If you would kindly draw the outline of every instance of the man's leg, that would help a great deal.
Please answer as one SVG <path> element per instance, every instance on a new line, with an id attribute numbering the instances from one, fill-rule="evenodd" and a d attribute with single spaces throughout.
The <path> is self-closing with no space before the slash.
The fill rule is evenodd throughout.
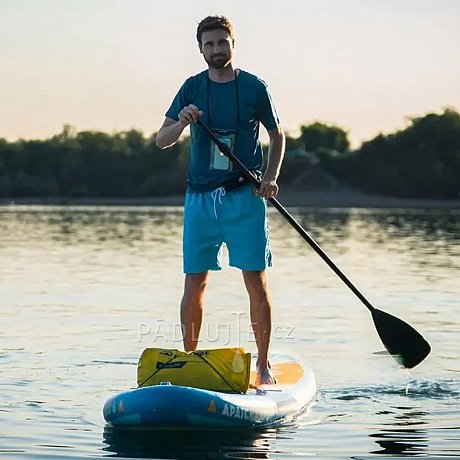
<path id="1" fill-rule="evenodd" d="M 196 350 L 199 339 L 203 315 L 204 297 L 208 276 L 208 272 L 194 274 L 186 274 L 185 278 L 184 293 L 181 303 L 180 312 L 183 342 L 185 351 L 192 351 Z"/>
<path id="2" fill-rule="evenodd" d="M 271 372 L 268 356 L 271 334 L 271 300 L 268 291 L 266 275 L 265 271 L 243 271 L 244 282 L 250 298 L 250 313 L 251 321 L 256 341 L 258 352 L 257 366 L 258 380 L 258 384 L 270 384 L 277 383 Z"/>

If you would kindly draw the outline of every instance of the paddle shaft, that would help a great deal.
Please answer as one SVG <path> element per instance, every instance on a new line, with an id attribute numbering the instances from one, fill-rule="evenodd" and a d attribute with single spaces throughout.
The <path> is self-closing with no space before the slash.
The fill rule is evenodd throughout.
<path id="1" fill-rule="evenodd" d="M 375 308 L 364 296 L 361 292 L 349 279 L 342 271 L 330 258 L 322 248 L 318 244 L 300 225 L 293 217 L 280 203 L 276 198 L 270 198 L 269 201 L 283 216 L 299 234 L 314 250 L 326 263 L 334 272 L 372 313 Z"/>
<path id="2" fill-rule="evenodd" d="M 276 198 L 270 198 L 269 201 L 290 224 L 298 233 L 326 263 L 334 272 L 372 313 L 375 308 L 332 260 L 313 238 L 303 228 L 294 218 L 282 205 Z M 195 123 L 205 130 L 222 153 L 229 158 L 232 162 L 238 166 L 245 178 L 251 182 L 258 189 L 261 183 L 257 177 L 235 156 L 227 144 L 221 142 L 214 132 L 199 119 Z"/>

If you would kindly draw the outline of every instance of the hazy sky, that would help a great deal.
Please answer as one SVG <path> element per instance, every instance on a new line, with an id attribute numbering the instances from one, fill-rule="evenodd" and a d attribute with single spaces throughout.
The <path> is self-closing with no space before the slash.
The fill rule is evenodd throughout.
<path id="1" fill-rule="evenodd" d="M 438 112 L 448 106 L 460 109 L 460 0 L 230 0 L 226 1 L 194 0 L 0 0 L 0 136 L 12 140 L 19 138 L 44 138 L 60 132 L 63 124 L 68 123 L 80 130 L 91 129 L 109 132 L 137 128 L 149 135 L 161 125 L 167 107 L 185 78 L 206 68 L 194 40 L 197 23 L 208 14 L 224 14 L 234 22 L 236 37 L 235 65 L 256 74 L 268 83 L 283 125 L 288 132 L 297 136 L 299 126 L 316 120 L 337 124 L 347 129 L 355 145 L 381 132 L 387 133 L 405 126 L 407 117 L 423 115 L 430 111 Z"/>

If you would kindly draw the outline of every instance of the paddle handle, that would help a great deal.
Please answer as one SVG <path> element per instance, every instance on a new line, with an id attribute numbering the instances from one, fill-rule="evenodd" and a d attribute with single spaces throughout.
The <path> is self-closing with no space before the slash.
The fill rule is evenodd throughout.
<path id="1" fill-rule="evenodd" d="M 375 308 L 332 260 L 327 254 L 309 234 L 281 204 L 276 198 L 270 198 L 269 201 L 290 224 L 297 232 L 312 248 L 347 286 L 372 313 Z M 198 118 L 196 124 L 205 130 L 213 141 L 218 147 L 221 152 L 230 159 L 233 163 L 237 165 L 246 179 L 250 181 L 255 187 L 259 188 L 260 182 L 258 178 L 242 163 L 240 159 L 235 156 L 228 145 L 220 141 L 213 131 Z"/>

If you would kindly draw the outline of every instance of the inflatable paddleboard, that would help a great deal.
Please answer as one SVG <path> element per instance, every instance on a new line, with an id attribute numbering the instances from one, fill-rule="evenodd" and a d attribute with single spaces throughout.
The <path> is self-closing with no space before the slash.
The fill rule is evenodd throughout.
<path id="1" fill-rule="evenodd" d="M 312 370 L 292 358 L 281 355 L 271 355 L 271 369 L 277 380 L 277 385 L 255 385 L 255 360 L 252 361 L 250 389 L 245 394 L 225 393 L 184 386 L 173 385 L 168 382 L 152 386 L 139 388 L 122 392 L 108 399 L 104 405 L 103 412 L 105 420 L 114 426 L 121 427 L 184 428 L 253 428 L 274 425 L 300 414 L 312 401 L 316 392 L 316 383 Z"/>

